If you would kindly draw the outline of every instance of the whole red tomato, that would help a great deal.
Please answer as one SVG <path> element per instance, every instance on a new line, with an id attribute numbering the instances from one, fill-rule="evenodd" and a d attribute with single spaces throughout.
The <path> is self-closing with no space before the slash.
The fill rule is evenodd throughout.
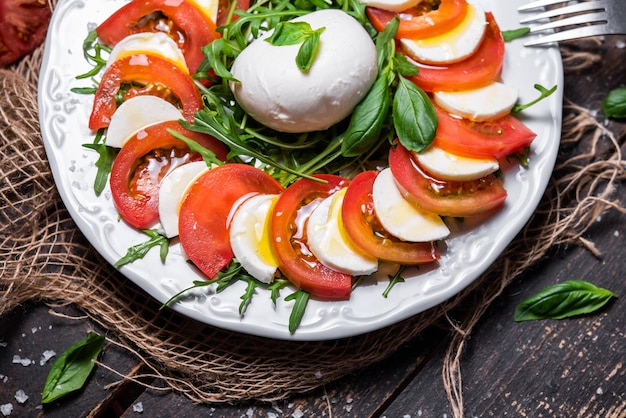
<path id="1" fill-rule="evenodd" d="M 51 16 L 51 9 L 46 0 L 0 0 L 0 66 L 5 66 L 10 64 L 30 52 L 42 43 L 46 35 L 48 26 Z"/>

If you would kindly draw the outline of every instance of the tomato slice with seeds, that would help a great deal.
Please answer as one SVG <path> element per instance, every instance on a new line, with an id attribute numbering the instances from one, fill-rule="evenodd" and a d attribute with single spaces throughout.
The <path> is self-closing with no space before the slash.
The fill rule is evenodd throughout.
<path id="1" fill-rule="evenodd" d="M 440 258 L 440 254 L 434 242 L 427 242 L 413 243 L 400 240 L 387 233 L 376 217 L 372 195 L 372 188 L 378 172 L 374 171 L 366 171 L 357 175 L 350 183 L 343 201 L 342 214 L 345 229 L 353 243 L 364 252 L 382 260 L 408 265 L 422 264 L 434 261 Z"/>
<path id="2" fill-rule="evenodd" d="M 204 58 L 202 48 L 220 36 L 216 31 L 216 24 L 207 17 L 188 1 L 184 0 L 134 0 L 122 7 L 96 28 L 96 32 L 101 40 L 112 47 L 127 36 L 134 33 L 162 31 L 169 35 L 180 47 L 186 60 L 189 70 L 193 74 Z"/>
<path id="3" fill-rule="evenodd" d="M 174 137 L 168 130 L 172 129 L 197 142 L 204 147 L 213 151 L 219 159 L 226 160 L 227 151 L 223 144 L 216 139 L 208 135 L 190 131 L 184 128 L 176 121 L 169 121 L 150 126 L 140 131 L 128 140 L 121 149 L 114 161 L 110 176 L 110 187 L 115 204 L 122 218 L 133 227 L 140 229 L 148 228 L 158 220 L 158 195 L 160 182 L 165 175 L 178 166 L 188 162 L 201 160 L 200 154 L 191 153 L 186 143 Z"/>
<path id="4" fill-rule="evenodd" d="M 212 169 L 204 174 L 191 185 L 181 203 L 179 214 L 179 233 L 181 245 L 189 259 L 206 275 L 211 279 L 215 278 L 219 272 L 231 262 L 234 256 L 231 248 L 228 227 L 232 209 L 236 202 L 246 196 L 256 194 L 280 194 L 284 188 L 274 179 L 262 170 L 245 164 L 229 163 Z"/>
<path id="5" fill-rule="evenodd" d="M 44 41 L 51 16 L 51 9 L 47 1 L 35 0 L 4 0 L 0 2 L 0 68 L 10 64 L 32 51 Z"/>
<path id="6" fill-rule="evenodd" d="M 465 17 L 467 10 L 467 4 L 466 0 L 441 0 L 439 5 L 435 8 L 434 1 L 423 1 L 415 7 L 406 10 L 399 13 L 384 10 L 373 7 L 367 7 L 366 12 L 369 19 L 376 29 L 381 32 L 394 17 L 398 16 L 400 21 L 398 30 L 396 36 L 397 39 L 403 38 L 416 39 L 433 37 L 447 32 L 451 30 L 459 24 Z"/>
<path id="7" fill-rule="evenodd" d="M 476 51 L 469 57 L 459 62 L 443 65 L 427 65 L 413 60 L 409 57 L 410 61 L 416 64 L 419 70 L 418 75 L 407 77 L 426 92 L 445 91 L 456 91 L 467 90 L 483 86 L 497 79 L 500 75 L 504 58 L 505 46 L 500 30 L 492 14 L 487 11 L 486 16 L 488 24 L 483 40 Z"/>
<path id="8" fill-rule="evenodd" d="M 453 154 L 476 158 L 503 158 L 530 145 L 537 135 L 512 115 L 507 115 L 497 120 L 481 122 L 477 122 L 453 116 L 437 106 L 435 108 L 438 119 L 438 125 L 433 145 Z"/>
<path id="9" fill-rule="evenodd" d="M 161 57 L 144 54 L 123 57 L 114 61 L 105 71 L 96 91 L 88 128 L 95 130 L 107 127 L 113 114 L 117 108 L 116 97 L 123 84 L 139 83 L 144 86 L 143 91 L 132 89 L 130 95 L 137 94 L 154 94 L 167 99 L 182 108 L 182 113 L 185 119 L 192 121 L 196 111 L 202 108 L 202 99 L 193 79 L 176 65 Z"/>
<path id="10" fill-rule="evenodd" d="M 462 217 L 478 215 L 501 207 L 506 199 L 507 193 L 503 186 L 502 180 L 493 175 L 489 175 L 474 181 L 445 181 L 437 179 L 427 174 L 419 165 L 417 161 L 408 150 L 396 141 L 389 153 L 389 165 L 403 195 L 410 201 L 426 210 L 443 216 Z"/>
<path id="11" fill-rule="evenodd" d="M 271 220 L 271 228 L 276 254 L 279 260 L 279 269 L 294 285 L 311 294 L 326 300 L 344 300 L 350 297 L 352 279 L 350 275 L 338 272 L 323 265 L 311 252 L 307 247 L 306 232 L 306 222 L 313 209 L 325 198 L 349 184 L 348 180 L 336 175 L 320 174 L 315 176 L 325 182 L 320 182 L 309 179 L 300 179 L 288 187 L 279 197 L 274 209 Z"/>

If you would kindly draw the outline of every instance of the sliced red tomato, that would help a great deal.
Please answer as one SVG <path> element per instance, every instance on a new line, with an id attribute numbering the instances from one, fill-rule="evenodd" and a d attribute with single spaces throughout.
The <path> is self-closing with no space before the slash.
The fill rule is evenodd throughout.
<path id="1" fill-rule="evenodd" d="M 397 142 L 389 151 L 389 165 L 401 191 L 408 200 L 426 210 L 443 216 L 462 217 L 478 215 L 497 208 L 503 204 L 507 195 L 501 180 L 493 175 L 489 175 L 480 179 L 471 181 L 445 181 L 434 178 L 424 171 L 410 152 Z"/>
<path id="2" fill-rule="evenodd" d="M 493 121 L 477 122 L 453 116 L 437 106 L 434 107 L 438 118 L 438 125 L 433 145 L 445 150 L 453 154 L 477 158 L 502 158 L 530 145 L 537 135 L 515 117 L 508 115 Z"/>
<path id="3" fill-rule="evenodd" d="M 419 69 L 419 73 L 415 76 L 407 77 L 426 92 L 443 91 L 451 91 L 466 90 L 483 86 L 497 79 L 500 75 L 504 57 L 505 46 L 500 30 L 492 14 L 488 11 L 486 15 L 488 24 L 484 38 L 478 48 L 470 57 L 455 63 L 443 65 L 428 65 L 413 61 Z"/>
<path id="4" fill-rule="evenodd" d="M 352 284 L 351 276 L 331 269 L 323 265 L 311 252 L 307 247 L 306 232 L 306 222 L 313 208 L 319 204 L 322 199 L 347 186 L 349 181 L 341 177 L 333 175 L 320 174 L 315 176 L 327 182 L 323 183 L 308 179 L 300 179 L 286 189 L 277 201 L 271 220 L 271 228 L 276 254 L 279 260 L 279 269 L 294 285 L 308 292 L 312 295 L 328 300 L 341 300 L 349 298 Z"/>
<path id="5" fill-rule="evenodd" d="M 133 33 L 163 31 L 175 40 L 184 54 L 189 70 L 193 74 L 204 58 L 203 47 L 219 37 L 214 23 L 187 0 L 134 0 L 119 9 L 95 29 L 101 41 L 107 44 L 113 46 L 127 36 Z"/>
<path id="6" fill-rule="evenodd" d="M 191 161 L 201 160 L 200 154 L 191 153 L 185 142 L 175 138 L 168 130 L 175 130 L 214 152 L 219 159 L 226 160 L 227 151 L 223 144 L 216 139 L 208 135 L 190 131 L 184 128 L 176 121 L 169 121 L 150 126 L 139 132 L 128 140 L 121 149 L 114 161 L 111 172 L 110 179 L 111 192 L 116 206 L 122 218 L 133 227 L 140 229 L 149 227 L 158 220 L 158 194 L 161 180 L 165 175 L 176 167 Z"/>
<path id="7" fill-rule="evenodd" d="M 372 195 L 373 185 L 378 172 L 372 171 L 366 171 L 357 175 L 350 183 L 343 201 L 342 210 L 342 217 L 345 229 L 353 243 L 364 252 L 379 259 L 406 265 L 423 264 L 439 259 L 440 253 L 433 242 L 427 242 L 413 243 L 400 240 L 388 233 L 379 222 L 375 212 Z"/>
<path id="8" fill-rule="evenodd" d="M 230 244 L 228 225 L 233 205 L 244 196 L 254 194 L 277 194 L 282 192 L 283 187 L 264 171 L 245 164 L 225 164 L 209 171 L 200 177 L 189 189 L 181 203 L 179 214 L 179 233 L 181 245 L 189 258 L 202 272 L 212 279 L 216 277 L 219 271 L 228 265 L 234 257 Z"/>
<path id="9" fill-rule="evenodd" d="M 366 12 L 371 22 L 380 33 L 394 17 L 398 16 L 400 20 L 396 38 L 405 38 L 416 39 L 427 38 L 439 35 L 448 32 L 461 23 L 466 15 L 467 9 L 467 4 L 466 0 L 441 0 L 439 6 L 435 9 L 432 1 L 423 1 L 413 8 L 408 9 L 399 13 L 384 10 L 372 7 L 367 7 Z"/>
<path id="10" fill-rule="evenodd" d="M 42 43 L 45 38 L 48 26 L 51 16 L 51 9 L 47 1 L 33 0 L 4 0 L 0 2 L 0 67 L 10 64 L 33 50 Z"/>
<path id="11" fill-rule="evenodd" d="M 130 96 L 140 94 L 152 94 L 160 96 L 179 106 L 185 119 L 192 121 L 196 111 L 202 108 L 202 101 L 199 91 L 191 77 L 174 64 L 161 57 L 143 54 L 124 57 L 116 60 L 107 68 L 96 90 L 92 111 L 89 122 L 89 128 L 95 130 L 109 126 L 111 117 L 117 108 L 116 96 L 123 84 L 139 83 L 144 86 L 142 90 L 133 88 L 126 94 Z"/>

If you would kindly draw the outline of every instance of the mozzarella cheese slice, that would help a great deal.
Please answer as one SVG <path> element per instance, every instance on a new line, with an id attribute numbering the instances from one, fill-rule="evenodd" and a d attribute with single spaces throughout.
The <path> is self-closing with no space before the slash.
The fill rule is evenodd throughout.
<path id="1" fill-rule="evenodd" d="M 325 28 L 321 34 L 317 53 L 309 71 L 301 71 L 296 64 L 296 57 L 301 45 L 275 46 L 265 40 L 272 32 L 267 33 L 250 43 L 235 59 L 231 71 L 235 79 L 230 85 L 237 101 L 247 113 L 259 122 L 275 130 L 294 133 L 324 130 L 347 117 L 370 89 L 377 75 L 377 60 L 375 46 L 369 35 L 357 20 L 341 10 L 329 9 L 311 13 L 293 20 L 309 23 L 312 29 Z"/>
<path id="2" fill-rule="evenodd" d="M 396 12 L 401 12 L 413 7 L 419 4 L 423 0 L 360 0 L 360 2 L 368 6 L 375 7 L 380 9 L 385 10 Z"/>
<path id="3" fill-rule="evenodd" d="M 447 226 L 437 214 L 425 211 L 408 202 L 402 195 L 396 184 L 391 170 L 387 168 L 379 173 L 374 182 L 372 194 L 374 207 L 378 219 L 385 230 L 401 240 L 413 242 L 424 242 L 442 239 L 448 236 L 450 232 Z"/>
<path id="4" fill-rule="evenodd" d="M 467 91 L 447 92 L 435 92 L 433 96 L 435 103 L 450 113 L 474 121 L 481 121 L 494 120 L 509 114 L 518 99 L 518 90 L 499 82 L 493 82 L 485 86 Z"/>
<path id="5" fill-rule="evenodd" d="M 166 175 L 160 183 L 158 208 L 162 232 L 168 239 L 177 236 L 179 232 L 178 226 L 180 205 L 183 198 L 190 185 L 201 175 L 205 172 L 210 169 L 204 161 L 198 161 L 180 165 Z"/>
<path id="6" fill-rule="evenodd" d="M 278 260 L 272 250 L 269 223 L 274 205 L 278 199 L 278 195 L 259 194 L 249 198 L 235 208 L 235 212 L 230 223 L 229 231 L 231 247 L 236 258 L 247 272 L 255 278 L 264 283 L 270 283 L 276 274 L 278 267 Z"/>
<path id="7" fill-rule="evenodd" d="M 468 181 L 478 179 L 499 170 L 499 162 L 494 158 L 478 159 L 455 155 L 437 147 L 431 146 L 423 152 L 415 154 L 420 166 L 435 177 L 443 180 L 462 181 Z"/>
<path id="8" fill-rule="evenodd" d="M 487 23 L 485 13 L 480 6 L 473 4 L 468 4 L 467 14 L 461 23 L 456 27 L 450 31 L 440 35 L 429 38 L 421 39 L 400 39 L 401 44 L 406 53 L 419 62 L 434 64 L 443 64 L 457 62 L 466 58 L 473 54 L 480 44 L 485 33 Z"/>
<path id="9" fill-rule="evenodd" d="M 112 115 L 110 123 L 106 133 L 106 146 L 121 148 L 128 139 L 141 130 L 151 125 L 167 121 L 183 119 L 183 116 L 178 108 L 169 102 L 157 96 L 144 95 L 131 98 L 123 102 Z"/>
<path id="10" fill-rule="evenodd" d="M 201 13 L 207 17 L 212 20 L 216 24 L 219 7 L 219 0 L 189 0 Z"/>
<path id="11" fill-rule="evenodd" d="M 163 32 L 142 32 L 127 36 L 114 46 L 107 61 L 107 66 L 116 60 L 129 56 L 143 54 L 161 57 L 171 62 L 188 74 L 189 72 L 183 53 L 175 42 Z"/>
<path id="12" fill-rule="evenodd" d="M 306 226 L 308 247 L 318 260 L 326 266 L 337 271 L 355 276 L 373 274 L 378 268 L 378 260 L 358 250 L 347 236 L 347 233 L 344 228 L 341 214 L 342 204 L 346 189 L 344 188 L 323 200 L 311 213 Z"/>

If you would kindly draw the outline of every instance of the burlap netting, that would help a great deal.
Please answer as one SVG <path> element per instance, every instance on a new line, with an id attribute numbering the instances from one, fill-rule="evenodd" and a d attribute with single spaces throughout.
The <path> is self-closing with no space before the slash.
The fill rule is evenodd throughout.
<path id="1" fill-rule="evenodd" d="M 492 301 L 509 282 L 556 245 L 575 243 L 595 248 L 581 236 L 600 214 L 611 208 L 625 210 L 613 198 L 614 187 L 624 179 L 624 167 L 618 139 L 585 110 L 567 102 L 563 129 L 562 150 L 577 148 L 576 156 L 568 159 L 559 158 L 554 174 L 538 210 L 528 224 L 492 267 L 468 289 L 443 305 L 387 328 L 361 336 L 327 342 L 283 342 L 276 344 L 262 338 L 229 332 L 196 322 L 169 310 L 158 311 L 159 305 L 104 261 L 87 242 L 66 211 L 55 188 L 40 136 L 37 112 L 36 84 L 41 54 L 41 49 L 8 71 L 0 69 L 0 251 L 1 255 L 0 298 L 0 318 L 26 302 L 64 303 L 77 305 L 95 322 L 109 330 L 109 337 L 133 352 L 152 370 L 151 374 L 162 379 L 172 388 L 199 402 L 283 399 L 291 394 L 307 392 L 389 356 L 399 347 L 436 323 L 446 323 L 447 314 L 453 307 L 464 306 L 448 326 L 456 333 L 443 366 L 443 378 L 455 415 L 462 416 L 462 410 L 458 358 L 467 334 Z M 565 65 L 580 66 L 581 58 L 566 55 Z M 583 64 L 594 57 L 582 57 Z"/>

